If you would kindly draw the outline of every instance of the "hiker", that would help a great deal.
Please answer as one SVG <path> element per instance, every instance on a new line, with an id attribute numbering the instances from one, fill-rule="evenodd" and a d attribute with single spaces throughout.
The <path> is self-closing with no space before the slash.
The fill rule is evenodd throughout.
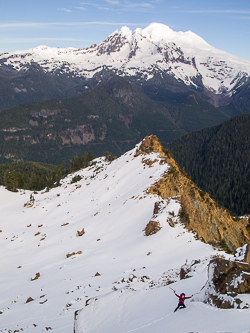
<path id="1" fill-rule="evenodd" d="M 182 295 L 177 295 L 174 290 L 175 295 L 179 298 L 179 301 L 178 305 L 174 311 L 175 312 L 180 308 L 186 308 L 185 303 L 184 305 L 184 301 L 187 299 L 189 299 L 194 295 L 192 295 L 189 297 L 185 297 L 185 294 L 183 293 L 180 294 Z"/>

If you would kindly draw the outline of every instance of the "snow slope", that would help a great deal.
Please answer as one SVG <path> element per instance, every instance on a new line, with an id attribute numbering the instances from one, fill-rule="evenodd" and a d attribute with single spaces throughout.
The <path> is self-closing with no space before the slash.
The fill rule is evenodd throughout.
<path id="1" fill-rule="evenodd" d="M 98 45 L 92 45 L 89 49 L 59 48 L 54 48 L 42 46 L 25 51 L 17 51 L 13 53 L 0 55 L 0 59 L 4 65 L 12 66 L 17 70 L 27 70 L 32 62 L 38 63 L 44 71 L 62 73 L 90 78 L 95 74 L 103 69 L 110 69 L 122 76 L 134 76 L 138 75 L 147 79 L 152 78 L 155 72 L 167 73 L 182 81 L 188 86 L 196 86 L 200 80 L 204 87 L 216 94 L 226 93 L 231 95 L 236 87 L 244 83 L 245 79 L 250 76 L 250 61 L 244 60 L 212 47 L 200 37 L 190 31 L 184 32 L 176 32 L 165 25 L 157 23 L 153 23 L 144 29 L 137 28 L 133 33 L 129 28 L 124 27 L 114 32 L 104 41 Z"/>
<path id="2" fill-rule="evenodd" d="M 73 332 L 75 311 L 79 309 L 75 326 L 76 333 L 151 332 L 249 332 L 249 318 L 250 310 L 219 310 L 204 304 L 194 299 L 185 301 L 188 309 L 173 313 L 177 300 L 169 286 L 173 288 L 180 294 L 183 290 L 187 294 L 199 293 L 207 279 L 207 265 L 210 257 L 219 253 L 210 246 L 195 239 L 193 234 L 186 231 L 179 221 L 178 214 L 180 207 L 178 198 L 163 201 L 161 213 L 156 217 L 162 228 L 157 234 L 146 237 L 143 231 L 150 220 L 155 219 L 153 212 L 155 202 L 162 199 L 147 193 L 147 189 L 167 171 L 169 166 L 163 163 L 157 153 L 135 157 L 136 147 L 111 163 L 104 162 L 104 158 L 97 159 L 95 164 L 76 173 L 84 178 L 71 185 L 71 180 L 75 174 L 70 175 L 62 181 L 62 186 L 46 192 L 42 191 L 34 195 L 35 199 L 34 204 L 30 199 L 30 191 L 11 193 L 0 187 L 1 204 L 0 209 L 1 222 L 0 227 L 0 260 L 1 264 L 0 287 L 0 332 L 37 332 L 52 331 L 65 333 Z M 200 258 L 200 263 L 195 264 L 191 278 L 180 280 L 179 274 L 181 266 L 190 264 Z M 176 223 L 175 227 L 171 227 L 165 220 L 171 216 Z M 85 233 L 80 237 L 77 232 L 83 229 Z M 147 158 L 155 162 L 151 165 L 146 162 Z M 245 295 L 245 301 L 250 301 L 249 296 Z"/>

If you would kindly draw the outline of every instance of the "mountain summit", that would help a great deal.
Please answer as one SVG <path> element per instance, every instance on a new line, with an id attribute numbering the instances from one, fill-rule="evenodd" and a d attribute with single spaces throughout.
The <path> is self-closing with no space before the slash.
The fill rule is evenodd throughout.
<path id="1" fill-rule="evenodd" d="M 0 59 L 0 65 L 20 71 L 27 71 L 35 62 L 45 73 L 66 74 L 89 79 L 102 70 L 111 70 L 121 76 L 130 76 L 139 79 L 150 80 L 157 72 L 161 75 L 166 73 L 188 86 L 202 91 L 215 106 L 227 103 L 238 88 L 249 78 L 250 70 L 250 61 L 244 60 L 231 55 L 223 51 L 217 50 L 191 31 L 177 33 L 164 24 L 153 23 L 144 29 L 137 28 L 133 33 L 128 27 L 123 27 L 113 33 L 105 40 L 98 45 L 93 45 L 87 49 L 61 48 L 54 48 L 42 46 L 25 51 L 19 51 L 9 54 L 1 54 Z"/>

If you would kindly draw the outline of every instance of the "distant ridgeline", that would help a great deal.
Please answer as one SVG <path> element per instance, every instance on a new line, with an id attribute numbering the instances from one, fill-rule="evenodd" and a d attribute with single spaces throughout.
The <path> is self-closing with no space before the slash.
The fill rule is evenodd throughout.
<path id="1" fill-rule="evenodd" d="M 176 140 L 168 146 L 178 164 L 191 176 L 193 181 L 201 188 L 210 194 L 217 202 L 231 210 L 234 214 L 241 215 L 249 213 L 250 191 L 250 137 L 249 133 L 250 125 L 250 114 L 243 114 L 232 118 L 220 125 L 188 134 Z"/>
<path id="2" fill-rule="evenodd" d="M 93 159 L 93 154 L 89 151 L 83 156 L 79 154 L 71 159 L 69 169 L 64 168 L 63 164 L 57 166 L 50 164 L 35 162 L 16 162 L 5 164 L 0 165 L 0 185 L 4 185 L 9 190 L 14 192 L 18 189 L 37 190 L 47 189 L 55 187 L 60 185 L 60 180 L 70 173 L 89 166 Z M 116 157 L 115 155 L 109 152 L 105 152 L 105 157 L 107 161 L 113 161 Z M 72 182 L 79 180 L 78 178 L 73 178 Z"/>

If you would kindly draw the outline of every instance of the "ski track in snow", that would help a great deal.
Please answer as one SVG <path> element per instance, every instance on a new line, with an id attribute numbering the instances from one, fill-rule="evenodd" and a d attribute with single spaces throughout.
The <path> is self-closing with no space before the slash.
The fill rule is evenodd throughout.
<path id="1" fill-rule="evenodd" d="M 148 327 L 150 326 L 154 323 L 158 323 L 159 321 L 163 320 L 169 316 L 171 315 L 169 314 L 159 319 L 153 321 L 153 322 L 146 325 L 144 325 L 138 328 L 133 329 L 125 332 L 123 333 L 128 333 L 140 330 L 146 328 L 144 327 Z"/>

